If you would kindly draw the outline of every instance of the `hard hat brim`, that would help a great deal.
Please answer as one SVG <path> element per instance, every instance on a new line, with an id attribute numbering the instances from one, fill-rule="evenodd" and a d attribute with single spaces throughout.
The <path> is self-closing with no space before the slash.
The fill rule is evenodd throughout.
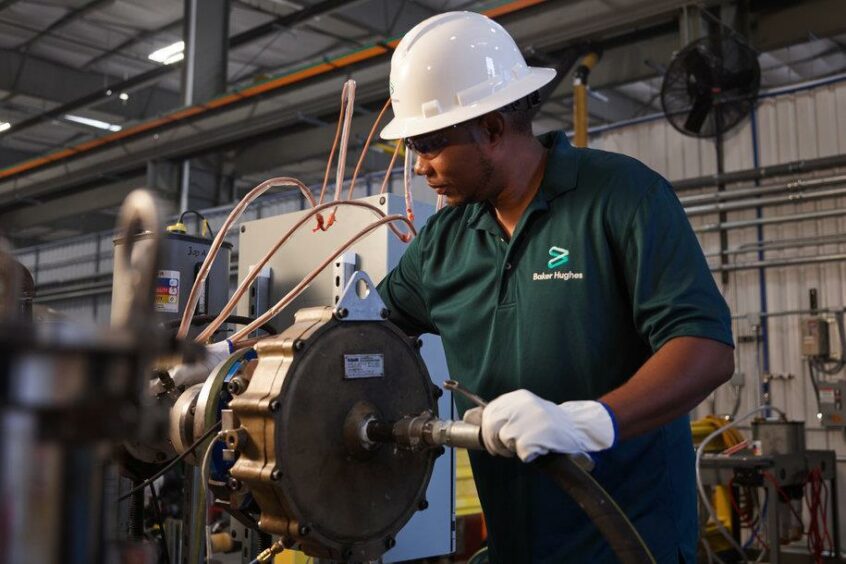
<path id="1" fill-rule="evenodd" d="M 380 138 L 387 140 L 402 139 L 428 133 L 466 121 L 498 109 L 531 93 L 550 82 L 556 76 L 556 71 L 550 68 L 530 67 L 528 74 L 519 80 L 513 82 L 477 103 L 467 106 L 458 107 L 452 110 L 436 116 L 426 117 L 419 116 L 402 119 L 394 117 L 380 132 Z"/>

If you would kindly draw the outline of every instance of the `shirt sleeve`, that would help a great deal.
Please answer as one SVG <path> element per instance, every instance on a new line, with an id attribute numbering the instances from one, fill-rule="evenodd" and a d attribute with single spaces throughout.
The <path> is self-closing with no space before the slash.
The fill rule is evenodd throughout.
<path id="1" fill-rule="evenodd" d="M 424 296 L 424 287 L 422 282 L 421 245 L 421 237 L 425 231 L 421 231 L 419 235 L 413 239 L 402 256 L 398 264 L 378 285 L 378 291 L 383 301 L 390 312 L 390 320 L 396 324 L 409 335 L 419 335 L 425 333 L 438 333 L 430 318 L 427 303 Z"/>
<path id="2" fill-rule="evenodd" d="M 733 346 L 730 311 L 715 283 L 698 241 L 680 202 L 669 184 L 661 178 L 646 191 L 632 215 L 623 244 L 626 282 L 632 300 L 633 320 L 639 332 L 655 352 L 671 338 L 683 336 L 704 337 Z"/>

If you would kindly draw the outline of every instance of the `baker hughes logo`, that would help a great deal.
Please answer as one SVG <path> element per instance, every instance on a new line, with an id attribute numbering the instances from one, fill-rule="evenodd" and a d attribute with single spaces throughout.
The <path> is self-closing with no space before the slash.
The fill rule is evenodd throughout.
<path id="1" fill-rule="evenodd" d="M 550 269 L 554 269 L 569 262 L 569 251 L 565 249 L 556 246 L 552 246 L 548 252 L 552 258 L 548 261 L 547 266 Z"/>
<path id="2" fill-rule="evenodd" d="M 568 263 L 570 254 L 568 250 L 557 246 L 551 246 L 548 252 L 550 258 L 547 263 L 547 269 L 554 272 L 536 272 L 532 274 L 532 281 L 555 280 L 562 280 L 566 281 L 573 280 L 581 280 L 585 275 L 581 272 L 566 271 L 556 270 L 560 267 Z"/>

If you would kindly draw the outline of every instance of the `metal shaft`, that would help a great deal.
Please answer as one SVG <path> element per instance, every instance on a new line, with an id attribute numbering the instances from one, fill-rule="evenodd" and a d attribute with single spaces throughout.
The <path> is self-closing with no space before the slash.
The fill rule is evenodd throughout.
<path id="1" fill-rule="evenodd" d="M 374 443 L 394 443 L 415 450 L 431 449 L 441 447 L 467 448 L 473 450 L 484 450 L 480 427 L 463 421 L 441 420 L 430 413 L 424 413 L 415 417 L 406 417 L 394 423 L 378 420 L 370 420 L 366 422 L 365 433 L 368 440 Z"/>

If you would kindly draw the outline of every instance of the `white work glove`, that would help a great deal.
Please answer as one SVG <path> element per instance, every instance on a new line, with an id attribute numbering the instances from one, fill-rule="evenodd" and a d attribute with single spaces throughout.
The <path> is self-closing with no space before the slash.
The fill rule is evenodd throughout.
<path id="1" fill-rule="evenodd" d="M 586 453 L 604 450 L 611 447 L 615 443 L 616 426 L 610 411 L 604 404 L 596 401 L 568 401 L 559 405 L 541 398 L 526 390 L 522 389 L 499 396 L 484 408 L 479 407 L 466 411 L 463 421 L 481 426 L 484 445 L 491 454 L 512 457 L 515 453 L 525 462 L 530 462 L 539 456 L 552 452 L 563 453 Z"/>
<path id="2" fill-rule="evenodd" d="M 176 388 L 185 389 L 195 384 L 203 382 L 210 374 L 213 369 L 233 352 L 234 348 L 228 339 L 217 343 L 210 344 L 205 346 L 205 357 L 200 362 L 189 364 L 180 364 L 167 370 Z M 165 391 L 164 385 L 157 379 L 151 383 L 151 391 L 153 395 L 157 395 Z"/>

